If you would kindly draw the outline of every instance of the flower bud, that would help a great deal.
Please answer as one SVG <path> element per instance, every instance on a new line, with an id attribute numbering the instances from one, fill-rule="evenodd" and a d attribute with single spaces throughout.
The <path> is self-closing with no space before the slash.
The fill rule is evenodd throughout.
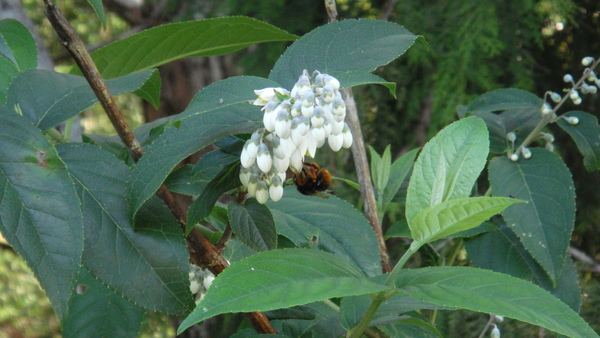
<path id="1" fill-rule="evenodd" d="M 281 142 L 279 137 L 273 137 L 272 142 L 273 150 L 273 154 L 274 154 L 276 158 L 284 159 L 286 156 L 285 146 L 281 145 Z"/>
<path id="2" fill-rule="evenodd" d="M 567 122 L 572 125 L 576 125 L 580 122 L 579 121 L 578 117 L 574 116 L 568 116 L 570 117 L 566 117 Z"/>
<path id="3" fill-rule="evenodd" d="M 298 172 L 302 170 L 303 162 L 303 156 L 297 148 L 292 154 L 290 158 L 290 168 L 291 168 Z"/>
<path id="4" fill-rule="evenodd" d="M 191 280 L 190 283 L 190 290 L 192 294 L 196 294 L 200 291 L 201 285 L 198 281 L 195 280 Z"/>
<path id="5" fill-rule="evenodd" d="M 248 194 L 251 196 L 255 196 L 257 188 L 259 177 L 257 174 L 253 173 L 254 174 L 251 174 L 249 182 L 247 187 L 248 191 Z"/>
<path id="6" fill-rule="evenodd" d="M 565 76 L 564 74 L 563 81 L 568 83 L 569 82 L 573 82 L 573 78 L 570 74 L 566 74 Z"/>
<path id="7" fill-rule="evenodd" d="M 280 138 L 285 139 L 289 138 L 290 136 L 290 131 L 292 122 L 291 121 L 289 113 L 284 110 L 280 110 L 278 113 L 277 118 L 275 124 L 275 132 Z"/>
<path id="8" fill-rule="evenodd" d="M 269 194 L 266 183 L 264 181 L 260 181 L 257 188 L 255 197 L 260 204 L 265 204 L 269 198 Z"/>
<path id="9" fill-rule="evenodd" d="M 301 109 L 302 107 L 302 102 L 301 100 L 297 100 L 293 105 L 290 112 L 292 117 L 295 118 L 299 117 L 302 113 Z"/>
<path id="10" fill-rule="evenodd" d="M 316 127 L 312 126 L 314 127 L 311 129 L 312 136 L 317 142 L 318 143 L 326 139 L 326 133 L 324 128 L 321 124 L 321 126 Z"/>
<path id="11" fill-rule="evenodd" d="M 336 121 L 335 118 L 334 119 L 330 121 L 331 127 L 331 134 L 334 135 L 340 135 L 342 132 L 344 126 L 344 122 L 342 121 Z"/>
<path id="12" fill-rule="evenodd" d="M 325 75 L 324 80 L 326 85 L 327 85 L 331 86 L 334 91 L 336 91 L 340 89 L 340 82 L 334 77 L 329 75 Z"/>
<path id="13" fill-rule="evenodd" d="M 203 279 L 203 284 L 204 288 L 208 290 L 208 289 L 212 284 L 212 283 L 215 279 L 214 275 L 211 274 L 207 276 Z"/>
<path id="14" fill-rule="evenodd" d="M 327 84 L 323 87 L 323 95 L 322 93 L 323 98 L 326 103 L 331 103 L 333 102 L 335 98 L 335 94 L 333 89 L 331 85 Z"/>
<path id="15" fill-rule="evenodd" d="M 542 115 L 547 115 L 551 113 L 552 113 L 553 109 L 551 107 L 548 103 L 544 103 L 541 108 L 541 111 Z"/>
<path id="16" fill-rule="evenodd" d="M 251 173 L 252 172 L 248 169 L 242 166 L 242 168 L 240 168 L 240 173 L 239 175 L 240 181 L 242 184 L 242 185 L 247 187 L 250 179 Z"/>
<path id="17" fill-rule="evenodd" d="M 553 92 L 549 92 L 551 98 L 553 102 L 558 103 L 563 98 L 557 93 Z"/>
<path id="18" fill-rule="evenodd" d="M 270 171 L 272 164 L 272 158 L 266 144 L 262 143 L 259 147 L 257 159 L 256 161 L 259 168 L 262 172 L 267 173 Z"/>
<path id="19" fill-rule="evenodd" d="M 578 97 L 579 99 L 579 94 L 577 90 L 573 90 L 569 93 L 569 97 L 573 100 L 577 99 Z"/>
<path id="20" fill-rule="evenodd" d="M 532 154 L 529 148 L 523 147 L 522 149 L 522 153 L 524 158 L 527 159 L 531 158 Z"/>
<path id="21" fill-rule="evenodd" d="M 511 142 L 514 142 L 516 139 L 517 138 L 515 133 L 513 132 L 509 132 L 506 136 L 507 140 Z"/>
<path id="22" fill-rule="evenodd" d="M 554 147 L 553 143 L 548 142 L 547 144 L 546 142 L 545 148 L 550 151 L 552 152 L 554 151 Z"/>
<path id="23" fill-rule="evenodd" d="M 319 106 L 317 106 L 314 110 L 313 115 L 310 120 L 311 120 L 311 125 L 313 128 L 322 126 L 324 122 L 324 115 L 325 113 L 323 107 Z"/>
<path id="24" fill-rule="evenodd" d="M 492 338 L 499 338 L 501 337 L 500 332 L 500 331 L 496 325 L 492 330 L 490 336 Z"/>
<path id="25" fill-rule="evenodd" d="M 266 111 L 263 116 L 263 124 L 266 130 L 270 132 L 273 132 L 275 128 L 276 115 L 275 111 L 270 111 L 268 112 Z"/>
<path id="26" fill-rule="evenodd" d="M 283 194 L 283 190 L 282 181 L 280 177 L 276 175 L 271 179 L 271 184 L 269 188 L 269 194 L 271 199 L 275 202 L 279 201 L 281 198 Z"/>
<path id="27" fill-rule="evenodd" d="M 514 162 L 518 161 L 519 157 L 518 154 L 514 153 L 510 155 L 509 158 L 510 160 Z"/>
<path id="28" fill-rule="evenodd" d="M 254 90 L 255 94 L 259 97 L 254 101 L 253 105 L 263 106 L 269 102 L 270 101 L 279 101 L 275 93 L 276 90 L 279 94 L 286 95 L 290 95 L 289 91 L 286 90 L 280 87 L 276 88 L 270 87 L 271 88 L 266 88 L 258 90 Z"/>
<path id="29" fill-rule="evenodd" d="M 576 105 L 578 105 L 582 103 L 582 99 L 579 97 L 575 99 L 574 98 L 573 103 Z"/>
<path id="30" fill-rule="evenodd" d="M 500 316 L 494 315 L 494 321 L 498 323 L 502 323 L 504 321 L 504 317 L 502 316 Z"/>
<path id="31" fill-rule="evenodd" d="M 589 56 L 588 57 L 584 57 L 582 60 L 582 65 L 587 67 L 588 66 L 594 62 L 594 58 Z"/>
<path id="32" fill-rule="evenodd" d="M 544 140 L 548 142 L 554 142 L 555 140 L 554 136 L 552 134 L 548 133 L 541 133 Z"/>
<path id="33" fill-rule="evenodd" d="M 316 140 L 311 134 L 306 136 L 305 140 L 303 145 L 305 145 L 305 153 L 301 154 L 307 155 L 313 158 L 315 157 L 318 144 L 318 140 Z"/>
<path id="34" fill-rule="evenodd" d="M 344 136 L 343 147 L 346 148 L 350 148 L 353 142 L 353 137 L 347 124 L 348 123 L 344 123 L 344 128 L 342 132 L 343 138 Z"/>
<path id="35" fill-rule="evenodd" d="M 285 172 L 289 166 L 290 162 L 290 156 L 282 158 L 275 157 L 273 160 L 273 165 L 275 169 L 279 172 Z"/>

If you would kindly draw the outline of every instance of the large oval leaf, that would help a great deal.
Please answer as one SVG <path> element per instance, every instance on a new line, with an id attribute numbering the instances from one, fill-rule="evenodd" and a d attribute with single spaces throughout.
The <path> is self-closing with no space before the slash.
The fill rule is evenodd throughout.
<path id="1" fill-rule="evenodd" d="M 189 257 L 182 234 L 177 222 L 164 205 L 156 198 L 141 211 L 135 229 L 130 221 L 124 199 L 125 181 L 130 169 L 110 153 L 92 145 L 71 143 L 58 146 L 58 150 L 68 167 L 82 201 L 82 208 L 86 222 L 83 261 L 85 267 L 97 278 L 116 292 L 137 305 L 157 311 L 181 315 L 190 311 L 193 306 L 193 302 L 189 288 Z"/>
<path id="2" fill-rule="evenodd" d="M 317 250 L 305 249 L 282 249 L 262 252 L 232 264 L 217 277 L 199 305 L 184 321 L 178 329 L 178 334 L 194 324 L 221 313 L 263 311 L 271 310 L 305 304 L 330 298 L 371 293 L 386 290 L 386 286 L 372 282 L 359 270 L 345 261 L 331 254 Z"/>
<path id="3" fill-rule="evenodd" d="M 285 187 L 284 196 L 279 202 L 268 201 L 267 205 L 272 211 L 278 233 L 290 239 L 295 245 L 300 247 L 313 246 L 332 253 L 359 267 L 370 277 L 381 273 L 380 257 L 378 244 L 373 230 L 364 216 L 347 202 L 334 196 L 325 199 L 314 196 L 306 196 L 299 193 L 295 187 Z"/>
<path id="4" fill-rule="evenodd" d="M 127 185 L 127 199 L 131 217 L 134 218 L 140 208 L 158 189 L 173 168 L 181 161 L 188 156 L 219 139 L 233 134 L 253 132 L 262 125 L 262 114 L 259 107 L 250 105 L 245 102 L 256 98 L 255 92 L 251 91 L 240 93 L 234 91 L 230 92 L 220 92 L 212 90 L 212 86 L 220 86 L 220 81 L 198 92 L 182 116 L 169 127 L 146 148 L 146 152 L 132 170 Z M 260 88 L 276 86 L 274 82 L 256 77 L 237 77 L 224 80 L 233 88 L 238 84 L 245 88 Z M 206 90 L 210 95 L 203 94 Z"/>
<path id="5" fill-rule="evenodd" d="M 567 167 L 557 155 L 544 149 L 532 149 L 532 158 L 514 162 L 505 157 L 496 158 L 491 161 L 489 168 L 489 177 L 492 191 L 495 196 L 514 197 L 529 202 L 508 207 L 502 214 L 508 225 L 520 239 L 524 247 L 543 268 L 555 283 L 560 277 L 575 220 L 575 190 L 571 175 Z"/>
<path id="6" fill-rule="evenodd" d="M 28 29 L 21 23 L 14 19 L 5 19 L 0 21 L 0 105 L 5 103 L 8 90 L 10 84 L 19 73 L 37 67 L 38 57 L 36 44 Z"/>
<path id="7" fill-rule="evenodd" d="M 484 168 L 489 150 L 489 143 L 488 134 L 485 123 L 479 117 L 469 117 L 453 123 L 445 128 L 425 145 L 414 166 L 407 193 L 406 208 L 406 217 L 409 227 L 414 218 L 421 210 L 451 199 L 469 197 L 473 186 L 480 173 Z"/>
<path id="8" fill-rule="evenodd" d="M 395 289 L 401 293 L 430 303 L 492 314 L 511 318 L 537 325 L 570 337 L 598 337 L 591 327 L 573 310 L 543 289 L 529 282 L 506 275 L 482 269 L 463 267 L 435 267 L 402 271 L 395 280 Z"/>
<path id="9" fill-rule="evenodd" d="M 231 226 L 236 238 L 255 251 L 263 251 L 275 249 L 277 245 L 277 234 L 273 217 L 268 207 L 257 202 L 256 199 L 248 199 L 244 205 L 237 202 L 231 202 L 228 206 L 228 213 Z"/>
<path id="10" fill-rule="evenodd" d="M 389 87 L 391 92 L 395 96 L 395 84 L 386 82 L 381 78 L 370 73 L 380 66 L 385 65 L 406 52 L 414 43 L 416 36 L 400 25 L 378 20 L 363 19 L 359 20 L 346 20 L 325 25 L 318 28 L 303 36 L 288 48 L 284 54 L 278 60 L 269 76 L 270 79 L 275 81 L 285 88 L 291 89 L 305 68 L 311 73 L 315 70 L 335 76 L 344 88 L 369 83 L 382 83 Z"/>
<path id="11" fill-rule="evenodd" d="M 109 289 L 82 267 L 77 280 L 79 288 L 83 293 L 74 293 L 69 303 L 70 312 L 61 330 L 64 337 L 132 337 L 137 335 L 146 310 L 131 303 L 127 300 Z"/>
<path id="12" fill-rule="evenodd" d="M 27 263 L 34 273 L 50 299 L 59 319 L 63 320 L 67 314 L 69 298 L 75 286 L 75 282 L 81 261 L 83 246 L 83 220 L 77 195 L 66 166 L 58 155 L 56 149 L 28 119 L 13 112 L 0 108 L 0 230 L 10 245 Z"/>
<path id="13" fill-rule="evenodd" d="M 99 101 L 84 77 L 80 76 L 59 73 L 52 71 L 37 69 L 33 69 L 19 75 L 12 83 L 8 93 L 7 105 L 11 107 L 18 104 L 24 115 L 30 118 L 40 129 L 45 130 L 55 126 L 88 108 Z M 157 70 L 150 70 L 107 81 L 106 84 L 113 96 L 134 91 L 140 88 L 151 79 L 153 74 Z"/>
<path id="14" fill-rule="evenodd" d="M 287 41 L 296 39 L 297 37 L 269 24 L 247 17 L 233 17 L 217 18 L 161 25 L 130 36 L 112 43 L 95 51 L 91 55 L 104 78 L 112 78 L 152 68 L 178 59 L 192 57 L 221 55 L 231 53 L 257 43 L 276 41 Z"/>

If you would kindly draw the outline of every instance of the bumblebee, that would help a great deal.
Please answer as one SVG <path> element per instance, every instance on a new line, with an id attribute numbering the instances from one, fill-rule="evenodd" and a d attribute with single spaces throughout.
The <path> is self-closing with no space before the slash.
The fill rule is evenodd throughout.
<path id="1" fill-rule="evenodd" d="M 326 191 L 331 183 L 332 178 L 330 173 L 324 168 L 320 168 L 318 164 L 315 163 L 303 162 L 302 170 L 294 173 L 293 180 L 296 185 L 299 192 L 305 195 L 318 195 L 316 196 L 327 198 L 327 195 L 321 193 Z"/>

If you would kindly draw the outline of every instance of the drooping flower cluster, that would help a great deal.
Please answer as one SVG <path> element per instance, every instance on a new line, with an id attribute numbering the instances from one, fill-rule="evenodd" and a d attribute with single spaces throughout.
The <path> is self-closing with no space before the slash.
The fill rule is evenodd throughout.
<path id="1" fill-rule="evenodd" d="M 281 88 L 265 88 L 254 92 L 259 96 L 252 104 L 263 107 L 263 128 L 259 128 L 245 144 L 241 156 L 240 180 L 251 196 L 255 196 L 260 203 L 266 203 L 269 197 L 276 202 L 282 197 L 287 168 L 301 172 L 305 156 L 315 157 L 316 149 L 327 143 L 333 151 L 339 151 L 342 147 L 349 148 L 353 140 L 349 127 L 344 121 L 346 114 L 346 106 L 339 90 L 340 82 L 332 76 L 315 71 L 312 78 L 305 69 L 291 91 Z"/>
<path id="2" fill-rule="evenodd" d="M 208 289 L 211 285 L 215 278 L 215 277 L 209 270 L 205 270 L 193 264 L 190 264 L 190 270 L 189 274 L 190 284 L 190 289 L 192 294 L 195 295 L 195 303 L 198 304 L 202 300 Z"/>

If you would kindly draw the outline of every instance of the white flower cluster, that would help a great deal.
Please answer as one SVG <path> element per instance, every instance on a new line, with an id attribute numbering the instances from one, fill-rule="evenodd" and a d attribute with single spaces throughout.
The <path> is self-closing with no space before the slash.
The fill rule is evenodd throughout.
<path id="1" fill-rule="evenodd" d="M 215 277 L 209 270 L 205 270 L 193 264 L 190 264 L 190 270 L 189 274 L 190 284 L 190 289 L 192 294 L 195 295 L 195 303 L 198 304 L 202 300 L 208 289 L 211 285 L 215 278 Z"/>
<path id="2" fill-rule="evenodd" d="M 593 64 L 592 68 L 586 68 L 584 71 L 585 80 L 578 83 L 576 83 L 572 75 L 568 74 L 564 75 L 563 82 L 572 84 L 572 88 L 564 90 L 568 92 L 568 98 L 576 105 L 583 103 L 580 94 L 596 94 L 600 85 L 600 80 L 592 69 L 596 66 L 594 57 L 586 57 L 582 59 L 582 64 L 587 67 Z M 560 103 L 563 99 L 560 94 L 553 92 L 547 92 L 545 96 L 549 96 L 554 103 Z M 541 110 L 542 115 L 548 115 L 554 111 L 549 103 L 545 102 L 542 107 Z"/>
<path id="3" fill-rule="evenodd" d="M 282 197 L 287 168 L 301 172 L 305 156 L 315 157 L 316 149 L 327 143 L 334 152 L 351 146 L 353 139 L 348 126 L 344 121 L 346 114 L 346 106 L 339 90 L 340 82 L 332 76 L 315 71 L 311 78 L 305 69 L 291 91 L 281 88 L 266 88 L 254 91 L 258 97 L 252 104 L 263 107 L 263 120 L 264 128 L 259 128 L 246 143 L 241 154 L 241 164 L 240 179 L 250 195 L 255 197 L 261 203 L 265 203 L 270 198 L 276 202 Z"/>

